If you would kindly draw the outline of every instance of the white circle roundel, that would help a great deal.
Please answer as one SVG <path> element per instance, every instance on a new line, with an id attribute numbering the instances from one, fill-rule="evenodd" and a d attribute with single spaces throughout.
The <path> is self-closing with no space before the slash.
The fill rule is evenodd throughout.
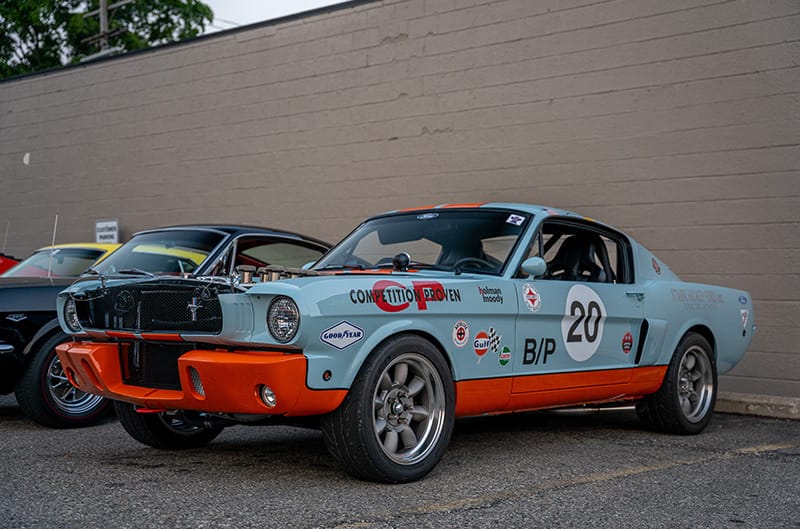
<path id="1" fill-rule="evenodd" d="M 604 323 L 607 313 L 601 298 L 595 291 L 584 285 L 575 285 L 569 290 L 566 300 L 564 316 L 561 321 L 562 335 L 567 352 L 575 361 L 581 362 L 590 358 L 596 353 L 602 338 Z"/>

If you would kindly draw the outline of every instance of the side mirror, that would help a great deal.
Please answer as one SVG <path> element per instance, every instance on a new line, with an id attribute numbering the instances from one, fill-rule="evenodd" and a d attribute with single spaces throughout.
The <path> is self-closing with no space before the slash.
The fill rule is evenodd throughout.
<path id="1" fill-rule="evenodd" d="M 316 262 L 317 261 L 311 261 L 306 263 L 300 268 L 303 270 L 309 270 L 313 267 Z"/>
<path id="2" fill-rule="evenodd" d="M 533 278 L 537 277 L 542 276 L 546 273 L 547 267 L 546 262 L 540 257 L 531 257 L 522 262 L 521 269 Z"/>

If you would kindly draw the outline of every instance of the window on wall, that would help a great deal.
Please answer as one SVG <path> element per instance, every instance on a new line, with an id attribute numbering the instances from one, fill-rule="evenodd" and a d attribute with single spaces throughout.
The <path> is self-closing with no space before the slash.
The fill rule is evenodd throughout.
<path id="1" fill-rule="evenodd" d="M 597 226 L 562 220 L 545 221 L 529 252 L 529 256 L 542 256 L 547 265 L 547 270 L 542 279 L 552 280 L 605 283 L 629 283 L 633 282 L 632 261 L 630 247 L 626 239 L 620 234 Z"/>

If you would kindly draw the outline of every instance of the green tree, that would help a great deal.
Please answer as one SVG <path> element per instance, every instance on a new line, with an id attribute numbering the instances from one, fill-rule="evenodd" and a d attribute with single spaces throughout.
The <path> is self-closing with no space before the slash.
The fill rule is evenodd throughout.
<path id="1" fill-rule="evenodd" d="M 0 0 L 0 78 L 12 76 L 77 62 L 82 58 L 100 51 L 99 39 L 93 38 L 100 33 L 99 17 L 83 15 L 99 8 L 99 0 Z M 121 48 L 128 51 L 177 41 L 198 36 L 213 19 L 213 12 L 209 6 L 198 0 L 134 0 L 109 11 L 109 46 Z M 109 4 L 118 3 L 118 0 L 109 0 Z"/>

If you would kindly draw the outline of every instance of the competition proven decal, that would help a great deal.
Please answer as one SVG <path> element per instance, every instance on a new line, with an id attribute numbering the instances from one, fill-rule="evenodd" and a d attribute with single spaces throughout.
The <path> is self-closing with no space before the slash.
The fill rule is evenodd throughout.
<path id="1" fill-rule="evenodd" d="M 595 291 L 584 285 L 574 285 L 568 292 L 565 308 L 565 314 L 561 321 L 562 335 L 569 356 L 576 361 L 581 362 L 585 361 L 592 357 L 596 352 L 602 339 L 604 324 L 607 313 L 601 298 Z"/>
<path id="2" fill-rule="evenodd" d="M 446 288 L 440 283 L 436 281 L 412 281 L 411 287 L 392 280 L 381 280 L 374 283 L 373 287 L 369 289 L 354 289 L 349 292 L 350 301 L 354 304 L 374 304 L 381 310 L 385 312 L 400 312 L 414 306 L 421 311 L 427 310 L 431 304 L 440 303 L 461 303 L 461 291 L 456 288 Z"/>

